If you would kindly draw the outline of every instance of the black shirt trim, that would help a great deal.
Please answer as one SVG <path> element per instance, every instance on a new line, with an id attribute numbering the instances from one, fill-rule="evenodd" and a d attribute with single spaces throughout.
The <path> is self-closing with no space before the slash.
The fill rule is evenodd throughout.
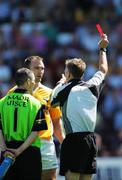
<path id="1" fill-rule="evenodd" d="M 22 89 L 18 88 L 14 90 L 14 93 L 27 93 L 29 92 L 25 89 Z"/>

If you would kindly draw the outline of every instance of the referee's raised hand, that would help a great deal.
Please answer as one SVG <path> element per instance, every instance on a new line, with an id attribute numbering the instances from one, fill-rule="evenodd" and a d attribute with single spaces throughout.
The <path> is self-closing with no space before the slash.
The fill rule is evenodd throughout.
<path id="1" fill-rule="evenodd" d="M 109 42 L 106 34 L 103 34 L 102 38 L 101 36 L 101 39 L 98 44 L 99 46 L 99 48 L 106 48 L 108 46 Z"/>

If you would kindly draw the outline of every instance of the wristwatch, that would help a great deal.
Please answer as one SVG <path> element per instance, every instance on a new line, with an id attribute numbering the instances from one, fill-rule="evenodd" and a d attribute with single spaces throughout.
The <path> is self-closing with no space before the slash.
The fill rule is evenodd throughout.
<path id="1" fill-rule="evenodd" d="M 101 48 L 98 50 L 106 52 L 108 50 L 105 48 Z"/>

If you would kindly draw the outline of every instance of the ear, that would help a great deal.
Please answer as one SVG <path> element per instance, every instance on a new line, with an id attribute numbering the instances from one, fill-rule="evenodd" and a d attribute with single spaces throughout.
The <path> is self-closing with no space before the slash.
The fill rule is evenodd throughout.
<path id="1" fill-rule="evenodd" d="M 71 79 L 73 78 L 72 73 L 68 72 L 68 78 Z"/>
<path id="2" fill-rule="evenodd" d="M 27 79 L 26 84 L 27 86 L 30 85 L 30 79 Z"/>
<path id="3" fill-rule="evenodd" d="M 71 74 L 68 70 L 66 78 L 66 82 L 68 82 L 71 78 Z"/>

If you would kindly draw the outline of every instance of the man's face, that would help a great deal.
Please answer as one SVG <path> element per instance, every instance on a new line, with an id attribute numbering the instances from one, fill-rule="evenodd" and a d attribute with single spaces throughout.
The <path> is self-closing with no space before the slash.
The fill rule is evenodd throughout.
<path id="1" fill-rule="evenodd" d="M 36 83 L 41 82 L 44 72 L 45 67 L 43 61 L 41 60 L 36 60 L 38 59 L 32 61 L 30 66 L 30 70 L 32 70 L 35 76 L 35 81 Z"/>

